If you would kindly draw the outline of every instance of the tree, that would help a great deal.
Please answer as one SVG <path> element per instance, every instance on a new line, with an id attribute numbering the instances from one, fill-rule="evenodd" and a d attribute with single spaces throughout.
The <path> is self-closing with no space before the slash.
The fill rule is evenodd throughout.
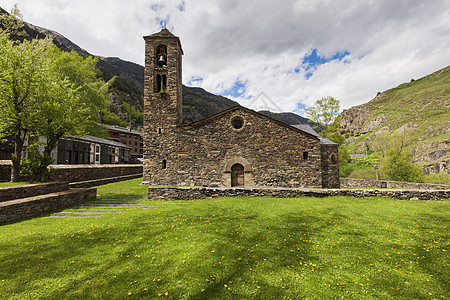
<path id="1" fill-rule="evenodd" d="M 25 25 L 23 21 L 23 15 L 21 14 L 17 4 L 16 3 L 11 11 L 11 14 L 3 13 L 5 14 L 0 14 L 0 35 L 2 36 L 8 33 L 12 39 L 18 40 L 22 40 L 26 38 L 27 34 L 24 29 Z"/>
<path id="2" fill-rule="evenodd" d="M 38 111 L 39 121 L 37 125 L 37 134 L 46 138 L 40 170 L 37 176 L 39 180 L 43 180 L 47 167 L 51 161 L 50 155 L 60 139 L 66 135 L 79 135 L 96 132 L 97 136 L 105 128 L 98 125 L 100 118 L 98 112 L 105 107 L 105 101 L 109 88 L 115 77 L 107 83 L 97 78 L 97 72 L 96 68 L 97 60 L 91 57 L 84 59 L 75 52 L 61 52 L 55 45 L 47 50 L 48 64 L 46 76 L 49 80 L 41 87 L 39 99 Z"/>
<path id="3" fill-rule="evenodd" d="M 15 148 L 12 163 L 11 181 L 17 181 L 26 137 L 44 136 L 46 140 L 38 178 L 42 179 L 48 165 L 51 161 L 50 154 L 57 144 L 58 140 L 66 134 L 82 134 L 88 132 L 100 131 L 98 124 L 99 118 L 98 112 L 104 108 L 107 91 L 114 78 L 107 83 L 97 78 L 96 64 L 98 60 L 92 58 L 84 59 L 74 52 L 62 52 L 49 39 L 28 41 L 17 43 L 9 41 L 7 35 L 0 39 L 0 105 L 0 136 L 9 136 L 14 140 Z"/>
<path id="4" fill-rule="evenodd" d="M 402 149 L 408 144 L 408 140 L 407 135 L 405 130 L 397 131 L 390 135 L 387 129 L 382 129 L 372 135 L 369 141 L 370 144 L 375 151 L 381 151 L 383 158 L 385 158 L 389 149 Z"/>
<path id="5" fill-rule="evenodd" d="M 0 137 L 10 137 L 14 143 L 14 153 L 12 159 L 11 181 L 14 182 L 18 180 L 18 175 L 19 167 L 22 157 L 23 148 L 26 136 L 36 131 L 36 126 L 38 119 L 37 109 L 39 89 L 47 80 L 44 75 L 46 72 L 45 52 L 51 43 L 47 40 L 35 40 L 31 42 L 25 40 L 23 43 L 16 43 L 9 40 L 8 35 L 3 35 L 0 40 Z"/>
<path id="6" fill-rule="evenodd" d="M 410 156 L 403 148 L 397 147 L 392 149 L 387 152 L 387 158 L 383 164 L 383 168 L 386 173 L 391 180 L 399 181 L 414 182 L 424 182 L 424 177 L 423 172 L 421 168 L 413 164 L 410 160 Z"/>
<path id="7" fill-rule="evenodd" d="M 23 21 L 23 17 L 22 13 L 21 13 L 17 3 L 16 2 L 11 10 L 11 16 L 12 16 L 17 19 L 21 21 Z"/>
<path id="8" fill-rule="evenodd" d="M 327 129 L 330 124 L 333 123 L 336 118 L 339 114 L 340 104 L 339 100 L 329 96 L 330 97 L 324 97 L 320 99 L 315 101 L 314 106 L 306 108 L 306 112 L 311 122 L 314 122 L 320 124 L 314 127 L 324 130 Z"/>

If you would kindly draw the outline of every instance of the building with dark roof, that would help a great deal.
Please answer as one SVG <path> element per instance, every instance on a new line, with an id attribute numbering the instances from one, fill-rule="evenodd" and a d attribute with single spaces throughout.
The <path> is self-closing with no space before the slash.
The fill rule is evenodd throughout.
<path id="1" fill-rule="evenodd" d="M 107 127 L 111 141 L 119 142 L 126 145 L 130 148 L 130 158 L 133 163 L 137 163 L 143 156 L 143 133 L 138 131 L 127 128 L 116 126 L 111 125 Z"/>
<path id="2" fill-rule="evenodd" d="M 69 138 L 59 139 L 57 148 L 52 153 L 52 158 L 56 164 L 123 164 L 130 163 L 131 160 L 130 155 L 130 147 L 122 143 L 87 135 L 82 136 L 73 136 Z"/>
<path id="3" fill-rule="evenodd" d="M 321 137 L 308 126 L 291 126 L 242 106 L 236 106 L 190 124 L 182 124 L 182 91 L 181 78 L 183 53 L 179 38 L 170 33 L 166 28 L 162 32 L 145 37 L 146 45 L 145 56 L 144 111 L 144 184 L 161 185 L 223 187 L 294 187 L 339 188 L 338 145 L 325 138 Z"/>

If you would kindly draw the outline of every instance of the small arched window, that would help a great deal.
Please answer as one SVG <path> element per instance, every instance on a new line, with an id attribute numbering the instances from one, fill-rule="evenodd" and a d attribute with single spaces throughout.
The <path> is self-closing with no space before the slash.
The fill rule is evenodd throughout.
<path id="1" fill-rule="evenodd" d="M 307 160 L 309 155 L 308 152 L 303 152 L 303 159 L 306 160 Z"/>
<path id="2" fill-rule="evenodd" d="M 155 91 L 156 93 L 160 93 L 162 94 L 166 92 L 167 84 L 167 76 L 163 74 L 157 74 L 156 77 L 156 82 Z"/>
<path id="3" fill-rule="evenodd" d="M 167 169 L 167 161 L 164 159 L 161 164 L 161 166 L 163 170 Z"/>

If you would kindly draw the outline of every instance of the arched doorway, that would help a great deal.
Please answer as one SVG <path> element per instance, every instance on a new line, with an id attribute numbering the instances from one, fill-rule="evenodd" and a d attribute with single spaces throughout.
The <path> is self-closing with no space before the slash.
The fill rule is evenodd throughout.
<path id="1" fill-rule="evenodd" d="M 242 164 L 236 163 L 231 168 L 231 186 L 234 187 L 240 186 L 244 186 L 244 168 Z"/>

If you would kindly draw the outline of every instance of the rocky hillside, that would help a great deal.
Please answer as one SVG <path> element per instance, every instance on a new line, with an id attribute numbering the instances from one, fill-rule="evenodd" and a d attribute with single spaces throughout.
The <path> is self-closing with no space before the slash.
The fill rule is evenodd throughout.
<path id="1" fill-rule="evenodd" d="M 375 98 L 368 103 L 350 108 L 342 113 L 341 127 L 344 132 L 353 137 L 347 140 L 351 151 L 355 154 L 364 154 L 371 142 L 371 137 L 376 133 L 382 131 L 393 133 L 402 133 L 413 155 L 413 161 L 425 167 L 425 172 L 436 173 L 450 172 L 450 65 L 425 77 L 402 84 L 394 88 L 378 94 Z"/>

